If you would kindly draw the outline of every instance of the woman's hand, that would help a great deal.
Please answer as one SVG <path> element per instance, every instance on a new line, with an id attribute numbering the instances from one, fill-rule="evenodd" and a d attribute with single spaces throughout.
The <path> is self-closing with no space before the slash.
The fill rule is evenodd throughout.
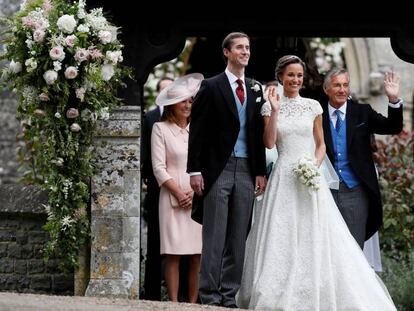
<path id="1" fill-rule="evenodd" d="M 254 191 L 255 196 L 258 196 L 264 193 L 266 186 L 266 178 L 263 176 L 256 176 L 255 179 L 255 193 Z"/>
<path id="2" fill-rule="evenodd" d="M 271 88 L 270 90 L 269 88 L 268 99 L 269 100 L 272 110 L 272 112 L 278 112 L 280 108 L 279 100 L 279 96 L 277 93 L 277 88 Z"/>
<path id="3" fill-rule="evenodd" d="M 178 195 L 177 199 L 179 203 L 179 207 L 183 209 L 190 209 L 192 206 L 193 193 L 195 193 L 191 190 L 187 192 L 182 192 Z"/>

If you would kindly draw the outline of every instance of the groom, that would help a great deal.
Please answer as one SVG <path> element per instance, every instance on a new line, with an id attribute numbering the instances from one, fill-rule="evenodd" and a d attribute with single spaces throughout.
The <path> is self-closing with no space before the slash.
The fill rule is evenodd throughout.
<path id="1" fill-rule="evenodd" d="M 344 69 L 333 69 L 325 77 L 324 90 L 330 101 L 324 105 L 323 124 L 327 154 L 333 165 L 340 179 L 339 190 L 332 190 L 333 197 L 350 231 L 362 250 L 365 240 L 369 239 L 379 228 L 382 223 L 382 208 L 380 192 L 372 154 L 371 138 L 373 133 L 382 134 L 397 134 L 401 132 L 403 125 L 403 112 L 402 101 L 399 97 L 399 78 L 393 73 L 386 73 L 384 80 L 384 91 L 388 98 L 388 117 L 383 116 L 372 109 L 370 105 L 358 104 L 349 99 L 350 88 L 349 90 L 350 80 L 349 73 Z"/>
<path id="2" fill-rule="evenodd" d="M 195 193 L 193 204 L 193 219 L 203 224 L 202 238 L 203 246 L 202 250 L 199 291 L 201 304 L 218 305 L 229 307 L 236 307 L 235 296 L 240 286 L 244 257 L 245 244 L 250 222 L 255 191 L 259 193 L 265 190 L 265 149 L 263 143 L 263 122 L 259 111 L 264 101 L 261 88 L 243 75 L 250 57 L 250 39 L 245 33 L 235 32 L 226 36 L 222 44 L 222 51 L 227 64 L 225 72 L 203 81 L 194 101 L 192 111 L 192 119 L 190 126 L 187 170 L 190 175 L 191 186 Z"/>

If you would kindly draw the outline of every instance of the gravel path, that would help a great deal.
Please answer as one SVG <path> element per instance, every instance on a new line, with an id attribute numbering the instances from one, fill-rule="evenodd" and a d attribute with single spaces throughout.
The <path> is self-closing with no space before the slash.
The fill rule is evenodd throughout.
<path id="1" fill-rule="evenodd" d="M 0 292 L 0 311 L 127 311 L 131 310 L 156 311 L 160 310 L 165 311 L 190 311 L 194 310 L 219 311 L 231 310 L 226 308 L 184 303 L 158 302 L 142 300 L 138 301 L 122 299 L 98 298 L 74 296 L 55 296 L 28 294 L 23 294 L 4 292 Z"/>

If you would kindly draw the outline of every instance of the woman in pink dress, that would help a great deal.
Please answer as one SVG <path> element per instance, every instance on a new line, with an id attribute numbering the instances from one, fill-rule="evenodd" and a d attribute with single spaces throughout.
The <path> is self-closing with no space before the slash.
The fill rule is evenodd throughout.
<path id="1" fill-rule="evenodd" d="M 169 299 L 178 302 L 179 276 L 179 264 L 181 255 L 189 255 L 188 283 L 190 303 L 196 303 L 198 295 L 200 257 L 202 246 L 201 225 L 191 219 L 192 198 L 193 192 L 190 186 L 190 177 L 186 172 L 188 147 L 189 125 L 191 110 L 192 98 L 197 92 L 203 79 L 202 74 L 194 73 L 179 78 L 164 89 L 156 99 L 156 104 L 165 108 L 160 122 L 155 123 L 152 132 L 151 140 L 152 162 L 154 174 L 161 188 L 159 204 L 160 240 L 160 252 L 166 256 L 165 269 L 165 277 Z"/>

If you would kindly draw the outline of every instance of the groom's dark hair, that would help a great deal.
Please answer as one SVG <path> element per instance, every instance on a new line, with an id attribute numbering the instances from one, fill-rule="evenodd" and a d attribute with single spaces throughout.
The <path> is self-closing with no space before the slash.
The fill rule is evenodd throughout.
<path id="1" fill-rule="evenodd" d="M 223 39 L 222 46 L 222 50 L 224 49 L 231 50 L 231 47 L 234 42 L 234 39 L 241 38 L 247 38 L 249 41 L 250 43 L 250 39 L 248 35 L 242 32 L 233 32 L 229 34 Z M 224 52 L 223 54 L 223 58 L 226 64 L 227 64 L 227 59 L 224 55 Z"/>

